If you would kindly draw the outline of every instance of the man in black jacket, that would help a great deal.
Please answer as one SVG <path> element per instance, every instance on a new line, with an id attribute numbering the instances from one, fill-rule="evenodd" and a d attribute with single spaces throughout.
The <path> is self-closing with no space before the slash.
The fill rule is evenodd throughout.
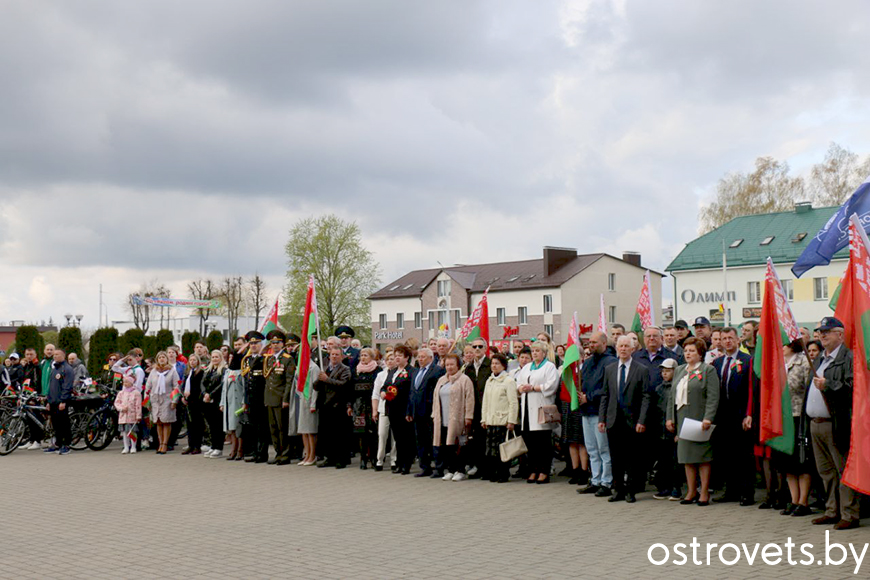
<path id="1" fill-rule="evenodd" d="M 331 346 L 329 352 L 329 361 L 325 370 L 320 373 L 318 381 L 313 386 L 318 393 L 320 412 L 320 426 L 319 431 L 323 447 L 324 461 L 317 465 L 321 468 L 334 466 L 338 469 L 345 468 L 350 461 L 348 444 L 352 432 L 350 416 L 349 392 L 351 375 L 351 369 L 341 361 L 346 357 L 340 346 Z"/>
<path id="2" fill-rule="evenodd" d="M 825 515 L 813 520 L 814 525 L 834 524 L 835 530 L 850 529 L 859 526 L 859 495 L 841 481 L 850 446 L 853 380 L 853 354 L 844 344 L 844 330 L 842 322 L 833 317 L 825 317 L 818 329 L 824 352 L 815 360 L 815 374 L 812 384 L 807 390 L 803 404 L 804 418 L 809 424 L 816 465 L 827 495 Z"/>
<path id="3" fill-rule="evenodd" d="M 611 459 L 614 493 L 608 501 L 615 502 L 624 500 L 629 503 L 635 503 L 635 493 L 643 491 L 645 480 L 645 466 L 644 455 L 646 451 L 644 436 L 650 401 L 648 369 L 632 358 L 633 344 L 631 337 L 621 336 L 617 341 L 618 361 L 605 367 L 603 390 L 600 403 L 598 431 L 607 434 Z"/>
<path id="4" fill-rule="evenodd" d="M 420 366 L 416 372 L 412 384 L 409 396 L 406 419 L 414 425 L 417 453 L 421 470 L 415 477 L 434 476 L 431 466 L 433 451 L 432 445 L 434 430 L 432 416 L 434 390 L 439 378 L 445 374 L 445 370 L 434 362 L 434 354 L 427 346 L 418 350 L 417 361 Z"/>
<path id="5" fill-rule="evenodd" d="M 491 374 L 491 361 L 488 355 L 488 347 L 486 341 L 480 337 L 472 341 L 471 346 L 474 352 L 474 360 L 465 367 L 465 374 L 470 378 L 475 390 L 475 403 L 474 416 L 466 458 L 466 464 L 472 466 L 468 472 L 469 478 L 476 478 L 485 475 L 478 472 L 485 467 L 485 452 L 486 432 L 481 426 L 481 414 L 483 395 L 486 383 Z"/>
<path id="6" fill-rule="evenodd" d="M 60 349 L 55 349 L 53 356 L 54 361 L 51 368 L 51 377 L 48 396 L 47 406 L 55 433 L 56 447 L 48 447 L 45 452 L 56 452 L 60 455 L 67 455 L 70 451 L 69 447 L 71 439 L 71 435 L 68 404 L 72 396 L 74 377 L 74 372 L 72 368 L 66 361 L 66 353 Z"/>

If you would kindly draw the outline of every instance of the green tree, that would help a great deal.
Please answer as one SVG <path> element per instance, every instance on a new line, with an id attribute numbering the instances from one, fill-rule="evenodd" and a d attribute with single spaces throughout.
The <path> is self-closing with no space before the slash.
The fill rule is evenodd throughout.
<path id="1" fill-rule="evenodd" d="M 50 344 L 57 345 L 59 336 L 59 333 L 56 331 L 46 331 L 41 333 L 43 340 L 44 345 Z M 39 352 L 40 357 L 42 357 L 42 352 Z"/>
<path id="2" fill-rule="evenodd" d="M 151 335 L 145 335 L 143 342 L 143 350 L 145 358 L 153 358 L 158 352 L 156 340 L 155 336 Z"/>
<path id="3" fill-rule="evenodd" d="M 86 360 L 82 338 L 81 329 L 77 327 L 68 326 L 61 329 L 58 336 L 58 341 L 56 346 L 61 349 L 66 353 L 76 353 L 82 361 Z"/>
<path id="4" fill-rule="evenodd" d="M 187 356 L 194 351 L 194 346 L 197 341 L 201 340 L 201 334 L 197 331 L 185 331 L 182 335 L 182 343 L 181 345 L 183 354 Z"/>
<path id="5" fill-rule="evenodd" d="M 285 294 L 286 313 L 283 318 L 289 330 L 299 333 L 302 327 L 302 318 L 309 274 L 314 276 L 316 289 L 319 319 L 322 325 L 321 333 L 330 332 L 337 324 L 346 324 L 356 327 L 368 326 L 370 310 L 367 297 L 379 288 L 380 277 L 379 266 L 370 251 L 363 246 L 360 227 L 354 222 L 345 222 L 333 214 L 300 220 L 291 228 L 285 250 L 288 260 L 287 282 Z"/>
<path id="6" fill-rule="evenodd" d="M 771 157 L 761 157 L 756 160 L 753 173 L 729 173 L 718 182 L 716 200 L 701 209 L 700 215 L 703 232 L 708 232 L 739 216 L 769 213 L 792 210 L 796 201 L 802 201 L 805 194 L 805 185 L 802 178 L 789 176 L 789 163 L 777 161 Z"/>
<path id="7" fill-rule="evenodd" d="M 16 336 L 14 344 L 16 351 L 9 350 L 9 352 L 18 352 L 21 356 L 27 348 L 34 348 L 41 357 L 45 344 L 36 326 L 22 326 L 17 328 L 16 332 Z"/>
<path id="8" fill-rule="evenodd" d="M 174 344 L 174 337 L 171 331 L 167 329 L 161 329 L 156 333 L 155 338 L 155 345 L 158 352 L 166 349 L 170 346 Z"/>
<path id="9" fill-rule="evenodd" d="M 88 369 L 90 376 L 95 377 L 99 376 L 108 357 L 112 353 L 118 351 L 119 335 L 116 328 L 100 328 L 93 333 L 89 344 Z"/>
<path id="10" fill-rule="evenodd" d="M 216 330 L 212 330 L 208 335 L 206 339 L 206 344 L 209 351 L 210 352 L 217 349 L 220 349 L 223 344 L 223 335 L 220 331 Z"/>
<path id="11" fill-rule="evenodd" d="M 139 348 L 144 350 L 145 342 L 145 333 L 140 329 L 134 328 L 126 331 L 120 336 L 118 345 L 120 351 L 124 356 L 130 350 L 134 348 Z"/>

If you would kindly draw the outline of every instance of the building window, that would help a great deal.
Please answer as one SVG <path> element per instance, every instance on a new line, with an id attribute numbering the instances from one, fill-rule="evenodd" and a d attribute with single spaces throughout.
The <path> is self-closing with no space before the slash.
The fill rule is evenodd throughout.
<path id="1" fill-rule="evenodd" d="M 445 310 L 437 310 L 437 317 L 438 329 L 442 325 L 448 323 L 448 312 Z"/>
<path id="2" fill-rule="evenodd" d="M 438 297 L 446 297 L 450 295 L 451 289 L 451 280 L 438 280 L 437 285 Z"/>
<path id="3" fill-rule="evenodd" d="M 760 282 L 755 281 L 753 282 L 748 282 L 748 302 L 751 304 L 756 304 L 761 302 L 761 293 Z"/>
<path id="4" fill-rule="evenodd" d="M 552 324 L 545 324 L 544 327 L 544 332 L 553 339 L 554 334 L 554 329 Z"/>
<path id="5" fill-rule="evenodd" d="M 829 297 L 828 292 L 828 282 L 826 277 L 819 278 L 813 278 L 814 288 L 814 300 L 828 300 Z"/>
<path id="6" fill-rule="evenodd" d="M 500 326 L 506 326 L 506 308 L 497 308 L 496 310 L 497 324 Z"/>
<path id="7" fill-rule="evenodd" d="M 608 315 L 608 322 L 611 323 L 615 323 L 616 321 L 616 306 L 609 306 Z"/>
<path id="8" fill-rule="evenodd" d="M 543 310 L 545 314 L 553 312 L 553 296 L 549 294 L 545 294 L 543 297 Z"/>
<path id="9" fill-rule="evenodd" d="M 518 322 L 520 325 L 524 325 L 528 324 L 528 318 L 527 307 L 518 307 Z"/>
<path id="10" fill-rule="evenodd" d="M 616 274 L 614 273 L 609 273 L 608 276 L 608 290 L 611 291 L 615 291 L 615 284 Z"/>
<path id="11" fill-rule="evenodd" d="M 400 329 L 404 329 L 404 313 L 397 313 L 397 319 L 396 317 L 397 323 L 397 328 Z"/>
<path id="12" fill-rule="evenodd" d="M 415 312 L 414 315 L 414 328 L 417 329 L 421 329 L 422 327 L 422 313 L 420 312 Z"/>
<path id="13" fill-rule="evenodd" d="M 379 314 L 379 328 L 384 331 L 387 327 L 387 315 L 385 314 Z"/>
<path id="14" fill-rule="evenodd" d="M 793 280 L 789 279 L 786 279 L 781 281 L 783 291 L 788 301 L 793 301 L 794 297 L 793 284 Z"/>

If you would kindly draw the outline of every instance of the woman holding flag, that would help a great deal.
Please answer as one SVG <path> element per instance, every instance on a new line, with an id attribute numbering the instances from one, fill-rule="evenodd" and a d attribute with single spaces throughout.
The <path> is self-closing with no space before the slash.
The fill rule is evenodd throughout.
<path id="1" fill-rule="evenodd" d="M 776 450 L 772 451 L 772 461 L 778 472 L 785 473 L 792 500 L 780 514 L 798 517 L 809 515 L 813 512 L 808 506 L 808 499 L 811 483 L 810 465 L 814 459 L 811 450 L 806 443 L 806 435 L 801 428 L 801 415 L 804 397 L 812 375 L 812 370 L 804 352 L 803 339 L 799 338 L 782 347 L 788 373 L 787 377 L 791 406 L 791 410 L 794 423 L 795 446 L 793 454 L 787 454 Z"/>

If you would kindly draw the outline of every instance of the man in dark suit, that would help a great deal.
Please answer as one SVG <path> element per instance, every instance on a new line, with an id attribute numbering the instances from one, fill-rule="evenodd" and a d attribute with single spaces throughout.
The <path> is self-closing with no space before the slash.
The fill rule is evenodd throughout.
<path id="1" fill-rule="evenodd" d="M 632 358 L 633 344 L 631 337 L 623 335 L 618 338 L 616 347 L 618 360 L 604 368 L 604 387 L 600 404 L 598 430 L 603 434 L 606 430 L 611 457 L 614 493 L 608 501 L 612 502 L 623 501 L 633 504 L 636 500 L 635 494 L 643 491 L 645 479 L 644 436 L 646 429 L 646 419 L 650 404 L 649 373 L 648 369 Z"/>
<path id="2" fill-rule="evenodd" d="M 844 331 L 842 322 L 833 317 L 825 317 L 817 329 L 825 351 L 816 358 L 814 366 L 815 375 L 804 399 L 802 419 L 809 427 L 816 466 L 827 496 L 825 513 L 812 521 L 816 525 L 833 525 L 836 530 L 855 528 L 859 526 L 859 494 L 843 483 L 842 478 L 850 449 L 851 437 L 853 393 L 853 354 L 844 343 Z"/>
<path id="3" fill-rule="evenodd" d="M 727 327 L 720 331 L 721 343 L 725 354 L 712 362 L 719 377 L 720 387 L 719 405 L 715 422 L 717 426 L 713 436 L 713 444 L 717 455 L 714 469 L 718 469 L 725 488 L 724 494 L 712 500 L 715 502 L 739 502 L 741 506 L 754 505 L 755 472 L 754 441 L 752 427 L 752 408 L 750 397 L 752 374 L 752 357 L 740 351 L 736 328 Z"/>
<path id="4" fill-rule="evenodd" d="M 340 347 L 332 346 L 329 352 L 329 361 L 325 370 L 321 372 L 313 387 L 318 392 L 320 412 L 320 426 L 319 431 L 325 460 L 317 466 L 321 468 L 333 466 L 339 469 L 346 467 L 350 461 L 349 452 L 349 442 L 351 435 L 350 403 L 351 371 L 343 362 L 344 353 Z"/>
<path id="5" fill-rule="evenodd" d="M 413 423 L 415 434 L 417 454 L 421 471 L 414 477 L 424 477 L 433 475 L 431 464 L 433 453 L 432 445 L 433 437 L 433 422 L 432 417 L 433 395 L 436 384 L 439 378 L 445 374 L 445 370 L 434 362 L 434 353 L 427 347 L 418 349 L 417 360 L 419 367 L 415 373 L 409 396 L 406 421 Z"/>
<path id="6" fill-rule="evenodd" d="M 470 343 L 474 352 L 474 360 L 466 366 L 465 373 L 471 380 L 475 390 L 475 403 L 473 424 L 465 462 L 473 467 L 468 471 L 469 478 L 478 478 L 484 475 L 478 472 L 486 466 L 485 457 L 485 450 L 486 432 L 481 426 L 481 412 L 484 389 L 487 381 L 491 374 L 491 362 L 488 356 L 488 346 L 485 340 L 481 338 L 477 338 Z"/>

